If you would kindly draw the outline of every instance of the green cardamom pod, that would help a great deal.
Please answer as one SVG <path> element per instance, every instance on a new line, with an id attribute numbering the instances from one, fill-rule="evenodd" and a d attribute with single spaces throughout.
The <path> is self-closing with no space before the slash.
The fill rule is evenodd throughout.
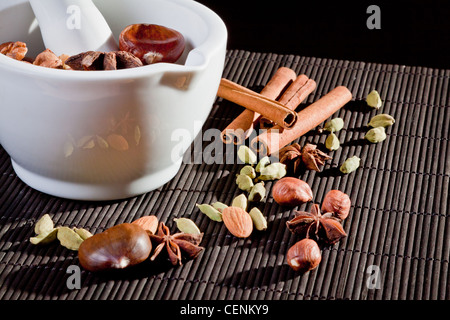
<path id="1" fill-rule="evenodd" d="M 249 194 L 248 199 L 249 201 L 254 202 L 262 201 L 265 197 L 266 193 L 266 188 L 265 190 L 264 182 L 259 182 L 254 185 Z"/>
<path id="2" fill-rule="evenodd" d="M 255 153 L 248 147 L 244 145 L 241 145 L 238 150 L 237 153 L 238 157 L 241 161 L 242 162 L 246 164 L 256 164 L 257 162 L 257 157 Z"/>
<path id="3" fill-rule="evenodd" d="M 268 165 L 270 164 L 270 158 L 268 156 L 264 156 L 258 163 L 255 169 L 255 171 L 259 173 L 264 168 Z"/>
<path id="4" fill-rule="evenodd" d="M 286 165 L 278 162 L 276 162 L 268 165 L 261 170 L 260 174 L 261 174 L 258 178 L 258 180 L 264 180 L 262 181 L 269 180 L 273 180 L 280 179 L 286 175 L 287 174 Z"/>
<path id="5" fill-rule="evenodd" d="M 196 204 L 196 205 L 200 210 L 203 213 L 211 219 L 211 220 L 219 222 L 222 222 L 222 216 L 221 212 L 209 204 Z"/>
<path id="6" fill-rule="evenodd" d="M 345 162 L 341 165 L 340 170 L 343 173 L 347 174 L 352 172 L 356 170 L 360 165 L 360 158 L 356 156 L 353 156 L 344 161 Z"/>
<path id="7" fill-rule="evenodd" d="M 199 228 L 197 226 L 191 219 L 185 218 L 174 218 L 175 224 L 176 222 L 177 227 L 181 232 L 189 234 L 201 234 L 201 232 Z"/>
<path id="8" fill-rule="evenodd" d="M 246 175 L 239 174 L 236 179 L 236 183 L 238 186 L 238 188 L 244 191 L 250 191 L 251 189 L 254 185 L 252 178 Z"/>
<path id="9" fill-rule="evenodd" d="M 336 136 L 333 132 L 329 134 L 325 142 L 325 147 L 331 151 L 337 150 L 340 146 L 340 142 L 337 136 Z"/>
<path id="10" fill-rule="evenodd" d="M 38 235 L 42 233 L 47 233 L 53 230 L 54 228 L 54 224 L 49 214 L 44 214 L 36 223 L 34 229 L 35 233 Z"/>
<path id="11" fill-rule="evenodd" d="M 267 221 L 265 217 L 264 217 L 262 213 L 257 207 L 254 207 L 250 210 L 249 215 L 250 215 L 254 225 L 257 230 L 262 231 L 267 229 Z"/>
<path id="12" fill-rule="evenodd" d="M 373 143 L 377 143 L 385 140 L 386 138 L 385 128 L 383 127 L 377 127 L 369 130 L 366 134 L 364 138 Z"/>
<path id="13" fill-rule="evenodd" d="M 238 207 L 246 211 L 248 206 L 248 201 L 247 197 L 243 194 L 241 194 L 237 196 L 233 199 L 231 206 L 234 207 Z"/>
<path id="14" fill-rule="evenodd" d="M 217 209 L 220 213 L 226 208 L 229 206 L 221 202 L 217 201 L 212 204 L 213 208 Z"/>
<path id="15" fill-rule="evenodd" d="M 376 90 L 372 90 L 367 96 L 366 99 L 366 103 L 371 107 L 376 109 L 380 109 L 382 105 L 382 102 L 379 94 Z"/>
<path id="16" fill-rule="evenodd" d="M 85 229 L 81 228 L 74 228 L 74 231 L 84 240 L 85 240 L 93 235 L 92 234 L 92 233 Z"/>
<path id="17" fill-rule="evenodd" d="M 375 115 L 375 116 L 371 118 L 370 123 L 369 121 L 368 126 L 375 128 L 378 127 L 387 127 L 392 125 L 395 123 L 395 119 L 391 116 L 387 114 L 378 114 L 380 115 Z"/>
<path id="18" fill-rule="evenodd" d="M 65 227 L 58 227 L 57 237 L 61 244 L 63 246 L 71 250 L 77 251 L 79 247 L 84 240 L 72 229 L 64 226 Z"/>
<path id="19" fill-rule="evenodd" d="M 55 228 L 51 230 L 39 233 L 37 236 L 33 237 L 30 238 L 30 242 L 33 244 L 37 245 L 38 244 L 47 244 L 55 240 L 57 236 L 58 229 Z"/>
<path id="20" fill-rule="evenodd" d="M 331 132 L 331 133 L 336 132 L 340 130 L 344 127 L 344 120 L 341 118 L 335 118 L 327 122 L 326 123 L 323 129 L 323 130 Z"/>
<path id="21" fill-rule="evenodd" d="M 256 177 L 256 173 L 255 168 L 254 168 L 250 165 L 245 165 L 240 171 L 240 175 L 246 175 L 253 179 L 254 178 Z"/>

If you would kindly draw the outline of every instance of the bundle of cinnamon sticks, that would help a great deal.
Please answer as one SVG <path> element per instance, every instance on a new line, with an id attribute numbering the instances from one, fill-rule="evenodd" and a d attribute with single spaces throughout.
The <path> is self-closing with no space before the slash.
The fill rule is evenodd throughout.
<path id="1" fill-rule="evenodd" d="M 260 154 L 267 155 L 276 154 L 278 150 L 292 142 L 317 126 L 328 118 L 352 99 L 352 93 L 344 86 L 338 86 L 312 104 L 298 112 L 294 110 L 316 89 L 316 82 L 303 74 L 297 76 L 294 70 L 286 67 L 281 67 L 275 73 L 260 93 L 255 92 L 226 79 L 222 79 L 218 91 L 218 96 L 247 108 L 222 131 L 222 139 L 225 144 L 233 143 L 240 146 L 257 128 L 266 130 L 260 130 L 261 133 L 250 141 L 249 147 Z"/>

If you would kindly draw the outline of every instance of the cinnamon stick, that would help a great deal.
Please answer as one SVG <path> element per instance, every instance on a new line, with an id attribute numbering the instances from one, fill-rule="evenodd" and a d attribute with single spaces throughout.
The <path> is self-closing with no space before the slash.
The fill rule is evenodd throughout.
<path id="1" fill-rule="evenodd" d="M 283 105 L 275 100 L 267 98 L 262 95 L 240 85 L 226 79 L 222 79 L 217 94 L 218 96 L 242 106 L 255 112 L 257 112 L 273 121 L 283 128 L 291 128 L 297 122 L 297 116 L 296 112 L 287 108 Z"/>
<path id="2" fill-rule="evenodd" d="M 257 120 L 260 116 L 260 114 L 246 108 L 242 113 L 231 122 L 222 132 L 222 139 L 225 144 L 233 143 L 237 145 L 242 144 L 245 139 L 252 133 Z M 275 100 L 279 97 L 284 90 L 296 77 L 296 73 L 292 69 L 285 67 L 280 67 L 275 73 L 260 93 L 263 96 Z"/>
<path id="3" fill-rule="evenodd" d="M 253 139 L 250 143 L 250 147 L 257 152 L 268 155 L 276 153 L 281 148 L 285 146 L 314 128 L 324 121 L 337 111 L 352 99 L 352 94 L 345 86 L 339 86 L 332 90 L 320 99 L 298 113 L 298 120 L 294 127 L 290 129 L 284 129 L 279 126 L 274 126 Z"/>
<path id="4" fill-rule="evenodd" d="M 304 101 L 311 92 L 315 90 L 316 86 L 316 82 L 313 80 L 308 78 L 306 75 L 303 74 L 298 76 L 290 86 L 286 90 L 278 101 L 289 109 L 294 110 Z M 271 121 L 265 117 L 261 116 L 258 120 L 261 129 L 268 129 L 276 125 Z"/>

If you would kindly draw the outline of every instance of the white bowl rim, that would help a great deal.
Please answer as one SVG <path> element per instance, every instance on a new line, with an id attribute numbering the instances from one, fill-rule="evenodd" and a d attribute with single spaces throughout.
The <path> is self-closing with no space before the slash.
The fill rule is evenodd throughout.
<path id="1" fill-rule="evenodd" d="M 227 40 L 227 30 L 225 25 L 221 18 L 213 11 L 207 7 L 193 0 L 165 0 L 179 5 L 194 11 L 200 15 L 208 26 L 209 34 L 202 44 L 194 48 L 188 53 L 185 64 L 167 63 L 158 63 L 134 68 L 115 70 L 101 70 L 92 72 L 88 72 L 81 70 L 73 70 L 55 69 L 38 66 L 13 59 L 0 53 L 0 67 L 5 67 L 18 73 L 22 72 L 30 75 L 44 78 L 47 77 L 59 80 L 80 80 L 87 81 L 131 79 L 145 77 L 153 74 L 173 72 L 176 73 L 196 72 L 205 69 L 208 65 L 211 56 L 215 51 L 220 49 L 222 43 Z M 203 56 L 202 64 L 189 65 L 190 57 L 197 55 Z"/>

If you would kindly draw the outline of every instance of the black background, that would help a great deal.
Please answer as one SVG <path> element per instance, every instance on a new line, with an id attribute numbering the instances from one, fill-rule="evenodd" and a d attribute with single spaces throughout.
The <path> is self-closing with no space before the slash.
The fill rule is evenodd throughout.
<path id="1" fill-rule="evenodd" d="M 271 52 L 281 54 L 292 54 L 313 57 L 431 67 L 450 69 L 450 0 L 371 1 L 323 1 L 305 0 L 291 1 L 278 0 L 266 1 L 244 0 L 197 0 L 217 13 L 224 21 L 228 30 L 228 49 L 239 49 L 258 52 Z M 371 4 L 379 5 L 381 12 L 381 30 L 369 30 L 365 24 L 370 15 L 366 11 Z"/>

